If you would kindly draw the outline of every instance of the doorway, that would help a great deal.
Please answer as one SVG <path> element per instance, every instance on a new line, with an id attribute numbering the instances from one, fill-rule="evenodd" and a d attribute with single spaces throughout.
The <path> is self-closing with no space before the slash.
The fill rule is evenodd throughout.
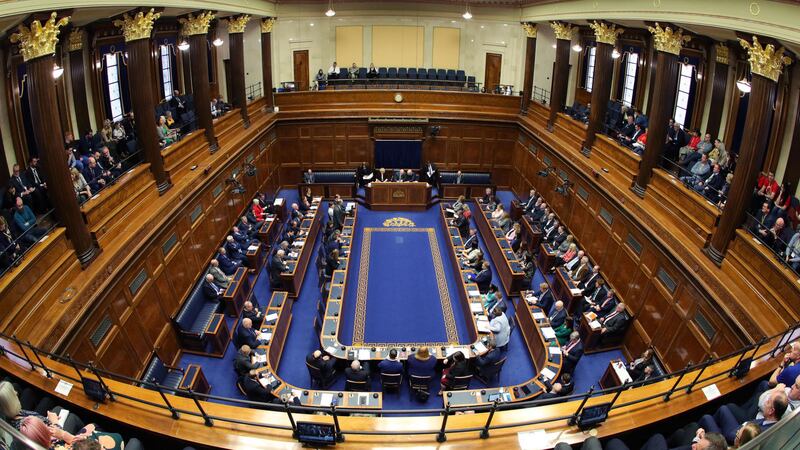
<path id="1" fill-rule="evenodd" d="M 297 90 L 302 91 L 308 90 L 309 86 L 309 54 L 308 50 L 298 50 L 293 52 L 294 82 L 295 80 Z"/>
<path id="2" fill-rule="evenodd" d="M 501 68 L 502 62 L 502 55 L 494 53 L 486 53 L 485 68 L 484 87 L 487 93 L 495 92 L 494 91 L 500 83 Z"/>

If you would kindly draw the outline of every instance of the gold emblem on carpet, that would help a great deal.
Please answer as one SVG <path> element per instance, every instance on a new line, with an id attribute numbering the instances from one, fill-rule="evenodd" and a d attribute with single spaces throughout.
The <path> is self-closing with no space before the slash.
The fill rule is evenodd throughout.
<path id="1" fill-rule="evenodd" d="M 383 223 L 383 227 L 415 227 L 416 225 L 412 220 L 405 218 L 399 217 L 396 217 L 385 220 Z"/>

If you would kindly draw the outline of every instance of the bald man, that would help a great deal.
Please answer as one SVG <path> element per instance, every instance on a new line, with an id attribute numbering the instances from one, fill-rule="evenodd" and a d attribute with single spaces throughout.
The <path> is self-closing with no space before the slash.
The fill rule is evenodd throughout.
<path id="1" fill-rule="evenodd" d="M 258 338 L 258 332 L 254 329 L 252 320 L 248 318 L 244 318 L 235 333 L 234 340 L 237 346 L 247 345 L 254 349 L 263 343 Z"/>
<path id="2" fill-rule="evenodd" d="M 214 279 L 214 275 L 209 273 L 205 275 L 202 286 L 202 290 L 204 295 L 207 300 L 219 300 L 224 292 L 224 289 L 215 284 Z"/>
<path id="3" fill-rule="evenodd" d="M 370 389 L 369 382 L 369 372 L 366 366 L 362 366 L 358 360 L 354 360 L 349 367 L 345 369 L 346 381 L 360 383 L 362 382 L 367 383 L 362 386 L 355 386 L 348 383 L 347 390 L 367 391 Z"/>

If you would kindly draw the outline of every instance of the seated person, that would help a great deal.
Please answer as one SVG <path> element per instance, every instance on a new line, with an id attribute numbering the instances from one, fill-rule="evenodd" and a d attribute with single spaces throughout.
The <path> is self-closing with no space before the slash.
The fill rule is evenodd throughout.
<path id="1" fill-rule="evenodd" d="M 251 349 L 251 347 L 245 344 L 240 346 L 240 350 L 236 355 L 234 361 L 234 369 L 239 376 L 252 376 L 256 375 L 257 371 L 263 364 L 253 362 L 254 353 Z"/>
<path id="2" fill-rule="evenodd" d="M 788 408 L 788 398 L 783 388 L 768 391 L 763 402 L 759 402 L 758 408 L 761 418 L 754 419 L 754 423 L 760 427 L 760 431 L 763 432 L 767 430 L 781 419 Z M 727 405 L 722 405 L 715 413 L 713 417 L 707 414 L 701 417 L 698 423 L 706 432 L 719 433 L 723 435 L 728 443 L 732 443 L 736 440 L 736 435 L 741 423 L 736 418 Z"/>
<path id="3" fill-rule="evenodd" d="M 479 200 L 484 204 L 489 206 L 489 209 L 492 209 L 499 203 L 497 198 L 492 192 L 492 188 L 486 188 L 484 196 Z"/>
<path id="4" fill-rule="evenodd" d="M 328 380 L 335 372 L 334 368 L 335 360 L 330 357 L 329 355 L 324 353 L 320 350 L 316 350 L 306 356 L 306 364 L 319 370 L 323 379 L 324 380 Z"/>
<path id="5" fill-rule="evenodd" d="M 241 388 L 244 392 L 248 400 L 263 402 L 268 403 L 275 401 L 277 398 L 272 392 L 272 387 L 268 384 L 265 386 L 259 382 L 257 375 L 244 374 L 239 376 L 238 383 Z"/>
<path id="6" fill-rule="evenodd" d="M 633 151 L 641 156 L 645 151 L 648 134 L 646 128 L 641 128 L 641 132 L 637 131 L 635 141 L 632 146 Z"/>
<path id="7" fill-rule="evenodd" d="M 244 232 L 237 226 L 233 226 L 231 230 L 231 235 L 234 239 L 237 244 L 244 250 L 245 250 L 250 246 L 252 239 L 248 234 Z M 254 245 L 258 243 L 256 242 Z"/>
<path id="8" fill-rule="evenodd" d="M 566 311 L 564 307 L 563 301 L 559 301 L 561 300 L 555 302 L 553 310 L 550 313 L 548 317 L 550 325 L 553 329 L 557 329 L 565 325 L 567 316 Z"/>
<path id="9" fill-rule="evenodd" d="M 800 230 L 793 235 L 789 241 L 787 246 L 784 252 L 784 259 L 787 264 L 796 272 L 800 272 Z"/>
<path id="10" fill-rule="evenodd" d="M 24 204 L 22 198 L 18 197 L 17 196 L 13 218 L 17 228 L 22 234 L 22 240 L 32 245 L 39 241 L 46 234 L 47 230 L 44 228 L 37 225 L 36 217 L 30 207 Z"/>
<path id="11" fill-rule="evenodd" d="M 215 284 L 214 279 L 214 275 L 209 273 L 206 274 L 202 283 L 202 290 L 204 295 L 207 300 L 219 300 L 222 296 L 225 290 Z"/>
<path id="12" fill-rule="evenodd" d="M 386 174 L 386 169 L 382 167 L 382 168 L 379 169 L 374 181 L 380 182 L 384 182 L 389 181 Z"/>
<path id="13" fill-rule="evenodd" d="M 476 376 L 480 378 L 486 376 L 484 375 L 487 371 L 491 373 L 494 369 L 495 364 L 501 360 L 503 356 L 503 352 L 499 349 L 497 347 L 494 339 L 489 339 L 486 343 L 487 352 L 482 355 L 477 356 L 475 360 L 475 366 Z"/>
<path id="14" fill-rule="evenodd" d="M 719 191 L 724 183 L 724 178 L 719 164 L 711 164 L 712 170 L 705 178 L 696 180 L 694 184 L 691 187 L 697 192 L 705 196 L 712 195 L 715 191 Z"/>
<path id="15" fill-rule="evenodd" d="M 478 242 L 477 229 L 471 228 L 469 232 L 469 237 L 465 240 L 463 242 L 464 251 L 467 252 L 478 248 L 479 244 Z"/>
<path id="16" fill-rule="evenodd" d="M 696 151 L 699 144 L 701 140 L 701 134 L 699 128 L 694 130 L 690 130 L 689 133 L 690 138 L 687 144 L 679 149 L 678 155 L 681 162 L 687 154 L 693 151 Z"/>
<path id="17" fill-rule="evenodd" d="M 347 390 L 357 390 L 370 391 L 370 374 L 367 366 L 362 366 L 359 360 L 353 360 L 349 367 L 345 368 L 345 375 L 346 379 L 349 383 L 347 383 Z M 350 384 L 351 382 L 364 383 L 363 387 L 355 384 Z"/>
<path id="18" fill-rule="evenodd" d="M 277 250 L 273 256 L 270 260 L 269 267 L 270 283 L 271 287 L 276 287 L 281 285 L 280 273 L 289 272 L 289 267 L 284 261 L 285 254 L 284 250 Z"/>
<path id="19" fill-rule="evenodd" d="M 498 287 L 492 283 L 489 288 L 486 294 L 483 295 L 483 306 L 486 311 L 489 312 L 495 307 L 495 305 L 502 301 L 502 295 L 498 291 Z"/>
<path id="20" fill-rule="evenodd" d="M 327 277 L 332 277 L 333 272 L 339 268 L 340 261 L 339 260 L 339 251 L 335 249 L 326 257 L 326 262 L 325 273 Z"/>
<path id="21" fill-rule="evenodd" d="M 508 232 L 510 229 L 513 223 L 508 212 L 504 212 L 500 219 L 497 220 L 497 222 L 500 227 L 504 232 Z"/>
<path id="22" fill-rule="evenodd" d="M 644 382 L 648 384 L 647 382 L 656 378 L 655 369 L 654 365 L 647 365 L 641 373 L 635 378 L 632 377 L 633 382 Z"/>
<path id="23" fill-rule="evenodd" d="M 568 343 L 562 347 L 562 355 L 563 359 L 562 366 L 562 373 L 568 373 L 572 374 L 576 366 L 584 352 L 583 345 L 581 341 L 579 332 L 573 331 L 570 335 L 570 339 Z"/>
<path id="24" fill-rule="evenodd" d="M 234 343 L 238 346 L 247 345 L 253 348 L 255 348 L 266 343 L 259 338 L 260 333 L 254 329 L 252 320 L 248 318 L 243 318 L 234 336 Z"/>
<path id="25" fill-rule="evenodd" d="M 230 276 L 234 274 L 235 272 L 241 265 L 240 261 L 235 261 L 228 257 L 226 247 L 222 247 L 218 250 L 218 254 L 216 258 L 219 263 L 220 268 L 226 275 Z"/>
<path id="26" fill-rule="evenodd" d="M 617 135 L 617 139 L 622 143 L 627 145 L 631 145 L 632 138 L 636 129 L 633 116 L 629 115 L 626 119 L 626 123 L 622 127 Z"/>
<path id="27" fill-rule="evenodd" d="M 599 318 L 603 318 L 610 314 L 615 309 L 616 305 L 616 300 L 615 293 L 613 289 L 608 289 L 606 292 L 606 296 L 598 303 L 591 305 L 589 309 L 590 311 L 595 313 Z"/>
<path id="28" fill-rule="evenodd" d="M 492 280 L 492 276 L 489 264 L 488 262 L 484 261 L 481 271 L 476 274 L 472 274 L 468 275 L 468 280 L 477 284 L 480 292 L 485 293 L 487 292 Z"/>
<path id="29" fill-rule="evenodd" d="M 383 360 L 378 363 L 378 368 L 380 373 L 390 375 L 402 374 L 403 370 L 403 367 L 401 363 L 398 359 L 398 354 L 397 350 L 393 348 L 389 352 L 388 358 Z"/>
<path id="30" fill-rule="evenodd" d="M 602 341 L 622 333 L 626 330 L 628 319 L 625 313 L 625 303 L 619 303 L 609 314 L 604 317 L 600 317 L 598 320 L 602 325 L 600 331 L 602 335 L 600 340 Z"/>
<path id="31" fill-rule="evenodd" d="M 308 169 L 303 175 L 303 183 L 310 184 L 314 183 L 315 182 L 315 178 L 314 174 L 311 169 Z"/>
<path id="32" fill-rule="evenodd" d="M 600 270 L 600 265 L 596 265 L 591 268 L 591 271 L 587 273 L 585 277 L 578 282 L 577 287 L 583 295 L 587 295 L 587 292 L 593 291 L 597 282 L 597 281 L 601 279 Z"/>
<path id="33" fill-rule="evenodd" d="M 549 380 L 542 381 L 545 386 L 545 393 L 540 396 L 539 399 L 550 399 L 568 396 L 572 394 L 574 388 L 574 384 L 572 380 L 572 375 L 569 373 L 563 373 L 557 382 L 551 384 Z"/>
<path id="34" fill-rule="evenodd" d="M 505 210 L 502 204 L 498 204 L 495 209 L 491 214 L 491 218 L 497 220 L 501 218 L 505 212 Z"/>
<path id="35" fill-rule="evenodd" d="M 71 179 L 73 184 L 73 188 L 80 204 L 87 201 L 92 197 L 92 193 L 91 188 L 87 182 L 82 174 L 75 168 L 71 168 L 70 171 Z"/>
<path id="36" fill-rule="evenodd" d="M 437 362 L 436 358 L 432 357 L 427 346 L 420 346 L 414 354 L 408 357 L 406 363 L 408 374 L 421 377 L 433 377 Z"/>
<path id="37" fill-rule="evenodd" d="M 332 65 L 329 68 L 327 74 L 329 80 L 333 79 L 337 79 L 339 78 L 339 74 L 340 70 L 335 60 Z"/>
<path id="38" fill-rule="evenodd" d="M 528 298 L 528 302 L 534 305 L 538 305 L 546 314 L 549 314 L 554 302 L 554 298 L 552 293 L 547 282 L 543 282 L 539 284 L 539 291 L 534 293 L 533 296 Z"/>
<path id="39" fill-rule="evenodd" d="M 529 198 L 524 203 L 520 203 L 520 206 L 525 214 L 530 213 L 536 205 L 536 202 L 539 200 L 540 196 L 538 196 L 535 189 L 531 188 L 529 192 Z"/>
<path id="40" fill-rule="evenodd" d="M 458 228 L 460 235 L 462 239 L 466 239 L 466 238 L 469 233 L 469 219 L 465 216 L 463 212 L 459 212 L 450 224 Z"/>
<path id="41" fill-rule="evenodd" d="M 573 243 L 569 246 L 568 250 L 560 255 L 559 256 L 558 252 L 553 260 L 553 267 L 551 267 L 551 271 L 555 271 L 555 268 L 566 264 L 573 260 L 577 256 L 578 252 L 577 245 Z"/>
<path id="42" fill-rule="evenodd" d="M 15 240 L 17 237 L 8 225 L 4 217 L 0 215 L 0 270 L 6 269 L 12 266 L 22 254 L 23 249 Z"/>
<path id="43" fill-rule="evenodd" d="M 419 180 L 419 176 L 410 169 L 407 169 L 406 173 L 406 177 L 405 181 L 412 182 L 418 182 Z"/>
<path id="44" fill-rule="evenodd" d="M 454 216 L 455 215 L 466 210 L 467 208 L 465 196 L 461 195 L 457 198 L 457 200 L 452 204 L 451 208 L 454 212 Z"/>
<path id="45" fill-rule="evenodd" d="M 176 141 L 178 137 L 177 130 L 170 129 L 167 125 L 165 116 L 159 116 L 158 123 L 156 129 L 160 145 L 163 147 L 165 147 L 171 144 Z"/>
<path id="46" fill-rule="evenodd" d="M 242 262 L 244 264 L 247 262 L 247 257 L 245 253 L 242 249 L 240 245 L 235 239 L 232 234 L 226 237 L 226 241 L 224 246 L 227 252 L 227 256 L 233 260 Z"/>
<path id="47" fill-rule="evenodd" d="M 266 217 L 266 213 L 264 209 L 261 205 L 259 199 L 253 199 L 252 204 L 251 210 L 254 216 L 257 221 L 263 221 Z"/>
<path id="48" fill-rule="evenodd" d="M 242 315 L 243 319 L 247 319 L 251 321 L 252 324 L 261 324 L 263 321 L 263 315 L 261 311 L 253 305 L 252 301 L 244 301 Z"/>
<path id="49" fill-rule="evenodd" d="M 652 366 L 654 357 L 654 350 L 651 348 L 647 348 L 642 354 L 642 355 L 629 363 L 627 369 L 630 376 L 634 381 L 641 376 L 647 366 Z"/>
<path id="50" fill-rule="evenodd" d="M 378 77 L 378 73 L 376 68 L 375 68 L 374 64 L 371 63 L 369 69 L 367 73 L 367 78 L 372 79 L 372 78 L 376 78 Z"/>
<path id="51" fill-rule="evenodd" d="M 85 166 L 83 175 L 93 192 L 97 192 L 102 188 L 106 186 L 107 182 L 109 181 L 105 175 L 103 170 L 97 163 L 96 159 L 93 157 L 89 157 Z"/>
<path id="52" fill-rule="evenodd" d="M 586 256 L 582 256 L 577 264 L 577 266 L 569 272 L 570 277 L 573 281 L 578 282 L 590 272 L 590 267 L 589 258 Z"/>
<path id="53" fill-rule="evenodd" d="M 512 225 L 510 229 L 505 235 L 506 239 L 511 244 L 512 251 L 516 252 L 519 248 L 521 240 L 521 225 L 517 222 Z"/>
<path id="54" fill-rule="evenodd" d="M 440 381 L 440 390 L 438 395 L 442 395 L 442 392 L 451 389 L 454 383 L 456 377 L 461 377 L 471 375 L 472 371 L 466 358 L 461 351 L 457 351 L 450 357 L 443 360 L 444 367 Z"/>
<path id="55" fill-rule="evenodd" d="M 462 266 L 470 268 L 477 271 L 480 271 L 484 262 L 482 250 L 477 248 L 467 253 L 462 257 L 461 262 Z"/>
<path id="56" fill-rule="evenodd" d="M 701 181 L 705 180 L 711 170 L 711 166 L 707 155 L 703 154 L 698 162 L 692 167 L 690 171 L 690 175 L 681 177 L 680 180 L 684 183 L 688 185 L 693 185 Z"/>

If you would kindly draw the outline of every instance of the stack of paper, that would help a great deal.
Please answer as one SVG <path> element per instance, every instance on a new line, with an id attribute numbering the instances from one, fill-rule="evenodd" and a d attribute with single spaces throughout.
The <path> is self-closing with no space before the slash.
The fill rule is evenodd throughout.
<path id="1" fill-rule="evenodd" d="M 320 406 L 330 406 L 331 403 L 333 399 L 333 394 L 329 393 L 322 393 L 320 397 Z"/>
<path id="2" fill-rule="evenodd" d="M 273 217 L 269 217 L 264 219 L 266 220 L 264 221 L 269 222 L 274 221 L 274 218 Z"/>
<path id="3" fill-rule="evenodd" d="M 475 351 L 477 354 L 481 354 L 485 352 L 487 349 L 486 347 L 480 339 L 475 345 Z"/>
<path id="4" fill-rule="evenodd" d="M 258 248 L 258 246 L 256 245 L 250 245 L 247 249 L 247 251 L 256 251 Z"/>
<path id="5" fill-rule="evenodd" d="M 337 347 L 331 346 L 330 346 L 325 349 L 325 352 L 331 355 L 337 354 L 336 353 L 337 351 Z"/>
<path id="6" fill-rule="evenodd" d="M 294 241 L 293 244 L 294 247 L 301 247 L 303 246 L 305 241 L 303 240 L 297 240 L 299 241 Z"/>
<path id="7" fill-rule="evenodd" d="M 580 295 L 582 291 L 580 290 L 582 289 L 572 288 L 570 291 L 572 295 Z"/>
<path id="8" fill-rule="evenodd" d="M 266 363 L 267 359 L 267 355 L 265 354 L 257 354 L 254 359 L 256 363 Z"/>
<path id="9" fill-rule="evenodd" d="M 370 349 L 359 349 L 358 352 L 358 359 L 361 360 L 369 360 L 370 358 Z"/>
<path id="10" fill-rule="evenodd" d="M 540 312 L 533 312 L 533 318 L 536 320 L 544 320 L 546 317 L 544 313 Z"/>
<path id="11" fill-rule="evenodd" d="M 541 329 L 542 333 L 546 340 L 549 340 L 557 338 L 556 337 L 555 333 L 552 327 L 542 327 Z"/>
<path id="12" fill-rule="evenodd" d="M 601 328 L 601 324 L 597 321 L 596 320 L 592 320 L 589 324 L 592 330 L 596 330 L 600 328 Z"/>
<path id="13" fill-rule="evenodd" d="M 265 317 L 265 322 L 270 323 L 274 321 L 278 318 L 278 314 L 277 313 L 273 313 L 268 315 Z"/>
<path id="14" fill-rule="evenodd" d="M 470 288 L 467 292 L 470 297 L 480 297 L 480 293 L 478 289 L 474 289 Z"/>
<path id="15" fill-rule="evenodd" d="M 549 380 L 552 380 L 555 376 L 556 375 L 552 370 L 547 367 L 546 367 L 542 369 L 541 374 L 544 377 Z"/>
<path id="16" fill-rule="evenodd" d="M 549 353 L 552 355 L 561 355 L 562 353 L 561 348 L 556 346 L 547 347 L 549 348 Z"/>
<path id="17" fill-rule="evenodd" d="M 271 340 L 272 334 L 273 333 L 260 333 L 258 337 L 258 340 L 269 342 Z"/>
<path id="18" fill-rule="evenodd" d="M 474 302 L 470 303 L 470 308 L 472 313 L 482 313 L 483 311 L 483 306 L 478 302 Z"/>
<path id="19" fill-rule="evenodd" d="M 478 320 L 480 321 L 476 321 L 476 325 L 479 333 L 490 333 L 491 331 L 488 321 Z"/>

